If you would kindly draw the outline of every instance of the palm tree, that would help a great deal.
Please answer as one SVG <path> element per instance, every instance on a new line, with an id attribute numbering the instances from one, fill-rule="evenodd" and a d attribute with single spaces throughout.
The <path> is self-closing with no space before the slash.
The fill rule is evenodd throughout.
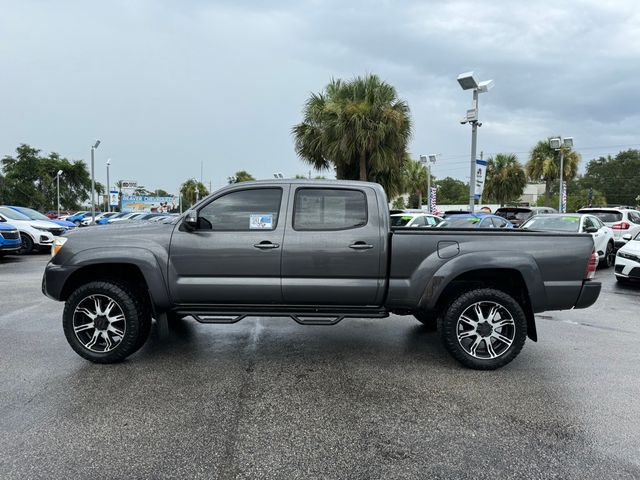
<path id="1" fill-rule="evenodd" d="M 406 148 L 411 135 L 411 121 L 407 103 L 399 99 L 394 87 L 382 81 L 375 74 L 364 77 L 357 77 L 350 81 L 332 80 L 322 93 L 312 94 L 305 104 L 303 121 L 292 128 L 296 153 L 316 170 L 335 168 L 337 179 L 349 179 L 372 180 L 378 176 L 385 179 L 394 178 L 392 187 L 397 188 L 402 176 L 398 174 L 405 160 Z"/>
<path id="2" fill-rule="evenodd" d="M 484 192 L 484 196 L 494 200 L 502 206 L 506 203 L 518 199 L 522 194 L 527 182 L 525 172 L 522 166 L 519 162 L 515 154 L 503 154 L 501 153 L 488 160 Z"/>
<path id="3" fill-rule="evenodd" d="M 421 208 L 422 204 L 422 196 L 423 192 L 426 192 L 428 180 L 428 175 L 426 167 L 418 161 L 413 160 L 409 160 L 406 164 L 404 171 L 404 176 L 403 189 L 405 193 L 416 195 L 418 199 L 418 208 Z"/>
<path id="4" fill-rule="evenodd" d="M 237 171 L 234 175 L 228 178 L 228 183 L 230 184 L 243 182 L 250 181 L 254 181 L 255 179 L 251 174 L 244 170 L 240 170 L 242 171 Z"/>
<path id="5" fill-rule="evenodd" d="M 544 180 L 545 184 L 545 194 L 544 198 L 545 206 L 549 206 L 552 184 L 559 180 L 560 164 L 560 152 L 551 148 L 548 140 L 541 140 L 535 145 L 530 154 L 530 158 L 525 167 L 527 176 L 533 181 L 539 182 Z M 563 178 L 568 181 L 573 179 L 577 174 L 580 157 L 578 153 L 569 148 L 562 146 L 561 148 L 564 154 L 563 171 Z"/>
<path id="6" fill-rule="evenodd" d="M 187 208 L 189 208 L 195 203 L 197 198 L 201 199 L 209 194 L 209 193 L 204 184 L 194 179 L 189 179 L 183 183 L 180 187 L 180 194 L 182 198 L 183 205 Z"/>

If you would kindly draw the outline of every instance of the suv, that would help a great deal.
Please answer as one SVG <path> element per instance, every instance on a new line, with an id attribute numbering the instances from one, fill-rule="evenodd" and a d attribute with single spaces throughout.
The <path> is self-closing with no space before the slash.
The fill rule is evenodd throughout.
<path id="1" fill-rule="evenodd" d="M 538 214 L 548 214 L 557 213 L 556 209 L 549 207 L 501 207 L 496 210 L 495 214 L 504 218 L 513 224 L 514 227 L 518 228 L 531 217 Z"/>
<path id="2" fill-rule="evenodd" d="M 634 209 L 623 207 L 593 207 L 591 208 L 582 208 L 576 213 L 587 213 L 596 216 L 606 225 L 612 228 L 614 233 L 614 240 L 616 249 L 624 246 L 627 242 L 623 237 L 630 234 L 633 239 L 640 231 L 640 211 Z"/>

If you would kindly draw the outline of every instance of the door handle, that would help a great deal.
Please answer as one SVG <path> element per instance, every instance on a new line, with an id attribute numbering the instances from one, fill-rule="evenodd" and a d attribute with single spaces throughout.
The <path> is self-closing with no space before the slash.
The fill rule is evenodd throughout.
<path id="1" fill-rule="evenodd" d="M 348 247 L 355 250 L 363 250 L 372 249 L 374 245 L 368 244 L 366 244 L 366 243 L 362 241 L 357 241 L 359 242 L 355 242 Z"/>
<path id="2" fill-rule="evenodd" d="M 269 241 L 262 241 L 262 242 L 255 244 L 254 245 L 255 248 L 262 249 L 272 249 L 279 248 L 280 245 Z"/>

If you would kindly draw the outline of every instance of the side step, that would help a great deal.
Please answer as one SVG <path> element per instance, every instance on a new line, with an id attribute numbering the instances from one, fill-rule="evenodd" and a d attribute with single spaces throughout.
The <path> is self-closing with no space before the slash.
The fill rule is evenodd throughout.
<path id="1" fill-rule="evenodd" d="M 218 312 L 198 312 L 183 310 L 178 310 L 179 314 L 192 316 L 199 322 L 205 324 L 231 324 L 236 323 L 249 316 L 289 317 L 301 325 L 334 325 L 346 318 L 385 318 L 390 314 L 383 310 L 352 312 L 346 313 L 326 312 L 276 312 L 272 311 L 264 312 L 258 312 L 256 311 L 244 313 Z"/>

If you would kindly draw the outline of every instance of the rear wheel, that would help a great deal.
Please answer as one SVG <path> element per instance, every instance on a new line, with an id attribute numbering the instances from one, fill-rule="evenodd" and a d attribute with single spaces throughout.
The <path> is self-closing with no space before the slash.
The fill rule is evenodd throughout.
<path id="1" fill-rule="evenodd" d="M 141 347 L 149 335 L 150 319 L 149 311 L 134 290 L 123 284 L 107 281 L 97 281 L 85 284 L 72 293 L 66 302 L 63 317 L 63 327 L 68 343 L 81 357 L 96 363 L 113 363 L 121 361 Z"/>
<path id="2" fill-rule="evenodd" d="M 457 361 L 470 368 L 482 370 L 491 370 L 499 368 L 510 362 L 518 355 L 525 343 L 527 331 L 527 324 L 525 314 L 518 302 L 511 296 L 500 290 L 486 288 L 473 290 L 463 294 L 451 303 L 439 321 L 439 330 L 444 346 Z"/>
<path id="3" fill-rule="evenodd" d="M 609 268 L 614 265 L 615 261 L 615 256 L 614 247 L 613 243 L 609 242 L 606 248 L 604 257 L 600 264 L 601 268 Z"/>
<path id="4" fill-rule="evenodd" d="M 21 247 L 18 253 L 22 255 L 31 253 L 32 252 L 34 247 L 34 243 L 30 236 L 29 235 L 25 233 L 20 233 L 21 239 Z"/>

